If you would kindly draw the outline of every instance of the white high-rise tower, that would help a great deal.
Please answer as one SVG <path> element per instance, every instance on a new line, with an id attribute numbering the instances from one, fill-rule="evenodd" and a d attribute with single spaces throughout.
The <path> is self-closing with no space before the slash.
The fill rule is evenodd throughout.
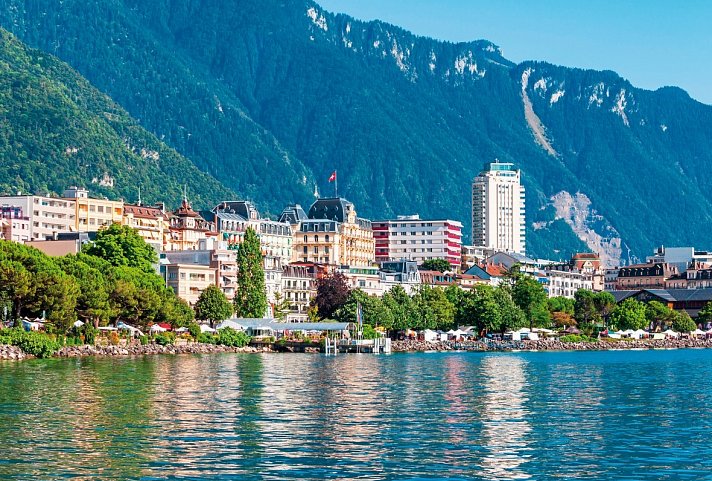
<path id="1" fill-rule="evenodd" d="M 505 163 L 496 161 L 485 164 L 485 168 L 474 180 L 472 186 L 472 226 L 473 232 L 472 241 L 473 245 L 508 252 L 525 254 L 525 190 L 521 183 L 521 172 L 511 163 Z"/>

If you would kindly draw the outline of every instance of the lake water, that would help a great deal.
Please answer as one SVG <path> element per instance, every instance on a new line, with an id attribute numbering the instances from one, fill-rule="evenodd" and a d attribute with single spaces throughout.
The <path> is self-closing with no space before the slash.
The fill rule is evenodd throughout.
<path id="1" fill-rule="evenodd" d="M 627 479 L 712 480 L 712 350 L 680 350 L 672 351 L 517 353 L 454 353 L 371 355 L 232 354 L 164 356 L 110 359 L 33 360 L 22 362 L 0 362 L 0 480 L 95 479 L 374 479 Z"/>

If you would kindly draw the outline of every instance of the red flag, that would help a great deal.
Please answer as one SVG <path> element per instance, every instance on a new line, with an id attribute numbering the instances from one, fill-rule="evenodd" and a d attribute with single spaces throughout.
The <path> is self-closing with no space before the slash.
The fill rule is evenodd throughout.
<path id="1" fill-rule="evenodd" d="M 337 175 L 336 171 L 334 171 L 331 175 L 328 180 L 328 182 L 332 182 L 336 181 Z"/>

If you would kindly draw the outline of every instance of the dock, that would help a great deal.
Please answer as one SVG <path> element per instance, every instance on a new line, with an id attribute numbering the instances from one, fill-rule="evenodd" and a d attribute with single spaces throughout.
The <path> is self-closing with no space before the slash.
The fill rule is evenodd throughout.
<path id="1" fill-rule="evenodd" d="M 330 355 L 335 355 L 341 353 L 358 353 L 381 354 L 386 354 L 391 353 L 391 338 L 363 339 L 328 339 L 327 337 L 324 347 L 325 354 Z"/>

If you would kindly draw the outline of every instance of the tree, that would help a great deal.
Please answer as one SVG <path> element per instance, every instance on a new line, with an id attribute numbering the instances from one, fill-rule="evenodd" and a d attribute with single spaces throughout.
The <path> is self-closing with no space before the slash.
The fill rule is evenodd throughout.
<path id="1" fill-rule="evenodd" d="M 594 306 L 597 311 L 598 315 L 603 319 L 607 319 L 612 311 L 616 306 L 616 302 L 614 296 L 609 292 L 602 291 L 594 294 L 593 299 Z"/>
<path id="2" fill-rule="evenodd" d="M 275 319 L 284 320 L 287 316 L 291 308 L 291 304 L 288 299 L 284 298 L 281 292 L 277 291 L 274 295 L 273 311 Z"/>
<path id="3" fill-rule="evenodd" d="M 701 323 L 706 326 L 707 324 L 712 322 L 712 302 L 708 302 L 698 313 L 697 320 Z"/>
<path id="4" fill-rule="evenodd" d="M 546 310 L 547 295 L 542 284 L 538 282 L 535 278 L 525 275 L 517 275 L 512 288 L 512 299 L 517 306 L 523 311 L 529 323 L 530 328 L 534 326 L 535 320 L 534 314 L 538 312 L 540 313 Z"/>
<path id="5" fill-rule="evenodd" d="M 265 316 L 268 307 L 262 256 L 259 238 L 253 228 L 247 228 L 243 241 L 239 246 L 237 254 L 237 287 L 234 301 L 235 313 L 238 317 L 249 318 L 261 318 Z"/>
<path id="6" fill-rule="evenodd" d="M 448 261 L 444 259 L 429 259 L 424 261 L 420 267 L 421 270 L 437 271 L 442 273 L 448 271 L 452 271 L 453 269 L 452 265 Z"/>
<path id="7" fill-rule="evenodd" d="M 596 307 L 595 300 L 595 295 L 591 290 L 581 289 L 574 294 L 574 317 L 579 325 L 593 324 L 600 321 L 600 316 Z"/>
<path id="8" fill-rule="evenodd" d="M 195 305 L 195 317 L 200 320 L 209 321 L 211 327 L 217 322 L 227 319 L 233 314 L 233 308 L 223 292 L 216 285 L 211 285 L 202 291 Z"/>
<path id="9" fill-rule="evenodd" d="M 347 283 L 346 277 L 341 272 L 336 272 L 332 274 L 321 278 L 317 280 L 316 295 L 312 302 L 318 309 L 319 316 L 323 319 L 331 318 L 338 309 L 345 304 L 349 297 L 350 290 Z"/>
<path id="10" fill-rule="evenodd" d="M 65 256 L 57 260 L 58 265 L 67 273 L 73 277 L 78 284 L 79 290 L 76 308 L 79 318 L 84 322 L 97 327 L 106 325 L 112 313 L 109 297 L 110 286 L 105 276 L 100 270 L 89 265 L 85 260 L 94 258 L 85 254 Z"/>
<path id="11" fill-rule="evenodd" d="M 644 304 L 632 298 L 628 298 L 617 305 L 613 310 L 610 316 L 610 323 L 612 327 L 622 330 L 636 330 L 643 329 L 647 326 L 646 309 Z"/>
<path id="12" fill-rule="evenodd" d="M 455 308 L 446 295 L 444 289 L 440 287 L 436 287 L 419 292 L 433 313 L 435 318 L 435 328 L 441 330 L 448 330 L 455 327 Z"/>
<path id="13" fill-rule="evenodd" d="M 11 307 L 10 312 L 10 316 L 15 320 L 20 319 L 23 308 L 29 297 L 34 290 L 31 274 L 21 263 L 9 260 L 2 260 L 0 263 L 0 296 L 9 302 Z"/>
<path id="14" fill-rule="evenodd" d="M 574 315 L 574 299 L 568 298 L 561 296 L 555 296 L 547 299 L 547 308 L 550 313 L 561 312 L 569 314 L 572 316 Z"/>
<path id="15" fill-rule="evenodd" d="M 412 299 L 400 285 L 394 285 L 390 291 L 384 294 L 383 299 L 383 304 L 391 311 L 393 318 L 393 329 L 398 331 L 413 328 L 419 321 L 419 315 Z"/>
<path id="16" fill-rule="evenodd" d="M 552 320 L 555 326 L 559 327 L 563 327 L 576 326 L 577 323 L 573 316 L 567 312 L 560 311 L 552 312 Z"/>
<path id="17" fill-rule="evenodd" d="M 672 310 L 664 304 L 654 300 L 647 303 L 646 308 L 646 318 L 650 326 L 656 329 L 658 328 L 663 329 L 671 322 Z"/>
<path id="18" fill-rule="evenodd" d="M 130 226 L 113 224 L 106 228 L 102 229 L 97 232 L 96 240 L 84 247 L 83 252 L 106 260 L 113 266 L 127 266 L 137 268 L 145 272 L 155 272 L 154 265 L 157 261 L 157 255 L 154 249 L 144 241 L 142 237 Z"/>
<path id="19" fill-rule="evenodd" d="M 162 304 L 156 319 L 157 322 L 166 323 L 170 324 L 173 328 L 186 327 L 193 323 L 195 316 L 194 312 L 190 305 L 184 299 L 178 298 L 171 289 L 166 289 L 161 294 Z"/>
<path id="20" fill-rule="evenodd" d="M 354 289 L 350 291 L 347 301 L 335 313 L 335 319 L 341 322 L 348 322 L 353 323 L 357 322 L 357 304 L 361 304 L 363 316 L 363 324 L 375 327 L 379 326 L 386 330 L 392 329 L 393 325 L 393 316 L 390 310 L 385 304 L 382 298 L 375 296 L 369 296 L 359 289 Z"/>
<path id="21" fill-rule="evenodd" d="M 464 301 L 465 304 L 464 309 L 468 312 L 469 322 L 474 323 L 479 333 L 485 334 L 488 332 L 501 332 L 504 330 L 503 325 L 503 304 L 511 305 L 512 303 L 510 294 L 508 289 L 493 288 L 491 285 L 477 285 L 466 294 Z"/>
<path id="22" fill-rule="evenodd" d="M 501 286 L 494 290 L 494 297 L 500 310 L 500 325 L 498 331 L 503 332 L 510 330 L 518 330 L 531 324 L 525 313 L 514 301 L 509 291 L 506 287 Z"/>
<path id="23" fill-rule="evenodd" d="M 686 311 L 678 312 L 680 311 L 675 311 L 672 316 L 672 326 L 674 331 L 688 333 L 693 331 L 697 329 L 697 326 Z"/>

